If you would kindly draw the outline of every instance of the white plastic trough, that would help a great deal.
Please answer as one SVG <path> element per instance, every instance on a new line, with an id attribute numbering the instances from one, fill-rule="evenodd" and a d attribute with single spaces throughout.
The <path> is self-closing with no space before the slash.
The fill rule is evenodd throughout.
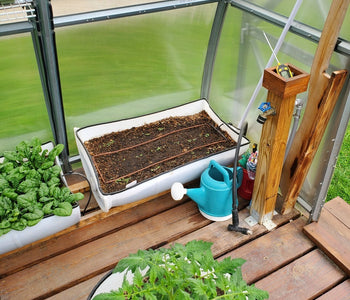
<path id="1" fill-rule="evenodd" d="M 195 114 L 204 110 L 212 119 L 222 130 L 227 132 L 236 142 L 238 138 L 238 131 L 221 120 L 213 111 L 206 100 L 198 100 L 169 109 L 154 113 L 138 117 L 111 122 L 93 125 L 81 128 L 75 128 L 75 136 L 78 149 L 84 170 L 90 183 L 93 194 L 101 209 L 106 212 L 112 207 L 129 203 L 158 194 L 170 189 L 172 184 L 176 182 L 186 183 L 200 177 L 201 173 L 208 167 L 210 160 L 215 159 L 219 164 L 226 165 L 232 164 L 235 156 L 236 148 L 211 155 L 207 157 L 187 164 L 139 183 L 123 190 L 108 194 L 101 191 L 96 169 L 93 164 L 92 159 L 84 145 L 84 142 L 110 133 L 124 130 L 161 120 L 168 117 L 187 116 Z M 240 150 L 240 154 L 244 153 L 249 148 L 249 141 L 243 137 Z"/>
<path id="2" fill-rule="evenodd" d="M 26 227 L 23 231 L 12 230 L 4 235 L 0 236 L 0 254 L 6 253 L 13 250 L 34 242 L 63 230 L 79 222 L 81 218 L 80 208 L 78 204 L 73 207 L 72 215 L 68 216 L 58 216 L 52 215 L 44 217 L 39 223 L 31 227 Z M 52 142 L 49 142 L 43 145 L 42 144 L 42 149 L 52 150 L 54 146 Z M 66 181 L 62 176 L 63 183 L 67 186 Z M 60 164 L 58 159 L 56 156 L 56 164 Z M 4 158 L 0 157 L 0 162 L 2 162 Z"/>

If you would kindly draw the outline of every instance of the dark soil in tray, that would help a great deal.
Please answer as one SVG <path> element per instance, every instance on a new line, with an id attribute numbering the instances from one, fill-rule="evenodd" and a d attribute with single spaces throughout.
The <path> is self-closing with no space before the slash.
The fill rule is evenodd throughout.
<path id="1" fill-rule="evenodd" d="M 234 147 L 236 143 L 227 133 L 221 130 L 204 111 L 191 116 L 181 117 L 171 117 L 139 127 L 134 127 L 123 131 L 111 133 L 85 142 L 85 146 L 91 156 L 98 174 L 101 188 L 104 193 L 112 193 L 122 190 L 129 184 L 138 183 L 185 164 Z"/>

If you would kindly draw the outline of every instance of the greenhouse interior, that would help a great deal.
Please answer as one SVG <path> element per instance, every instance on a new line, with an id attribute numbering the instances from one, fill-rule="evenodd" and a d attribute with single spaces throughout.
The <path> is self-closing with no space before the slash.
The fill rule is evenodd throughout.
<path id="1" fill-rule="evenodd" d="M 226 257 L 241 257 L 247 261 L 242 267 L 243 280 L 269 293 L 271 299 L 347 299 L 350 294 L 350 225 L 348 219 L 350 195 L 350 139 L 350 17 L 349 0 L 170 0 L 166 1 L 128 0 L 0 0 L 1 97 L 0 164 L 0 273 L 0 299 L 115 299 L 97 293 L 111 290 L 107 282 L 115 265 L 124 258 L 140 249 L 156 249 L 197 239 L 213 243 L 213 257 L 220 262 Z M 221 290 L 222 296 L 201 298 L 196 287 L 189 296 L 189 286 L 166 298 L 145 294 L 142 299 L 234 299 L 232 287 Z M 178 122 L 203 111 L 212 123 L 190 125 L 199 133 L 194 139 Z M 156 122 L 154 149 L 148 154 L 138 154 L 149 142 L 150 130 L 139 134 L 130 131 Z M 93 141 L 108 134 L 125 131 L 126 142 L 108 136 L 92 150 Z M 249 286 L 241 293 L 250 293 L 257 299 L 265 299 L 266 294 Z M 27 231 L 41 225 L 52 230 L 45 234 L 41 228 L 29 240 Z M 46 223 L 46 215 L 66 219 L 61 225 Z M 173 158 L 188 158 L 192 161 L 174 165 Z M 172 145 L 172 158 L 165 158 L 164 150 Z M 233 142 L 224 150 L 218 146 L 223 139 L 228 143 Z M 115 192 L 107 188 L 111 186 L 123 186 Z M 315 284 L 321 271 L 325 278 Z M 174 169 L 161 171 L 170 164 Z M 34 176 L 34 164 L 40 170 Z M 260 249 L 259 255 L 248 249 Z M 34 206 L 33 195 L 40 203 Z M 205 157 L 201 149 L 208 146 Z M 148 166 L 140 165 L 148 158 Z M 44 182 L 35 182 L 38 175 Z M 173 143 L 171 137 L 181 140 Z M 318 261 L 317 267 L 310 261 Z"/>

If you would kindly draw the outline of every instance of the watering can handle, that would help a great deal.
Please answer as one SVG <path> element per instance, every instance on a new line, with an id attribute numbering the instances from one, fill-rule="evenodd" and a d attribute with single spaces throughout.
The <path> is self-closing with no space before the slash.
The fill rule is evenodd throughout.
<path id="1" fill-rule="evenodd" d="M 230 187 L 231 183 L 228 171 L 222 166 L 214 160 L 211 160 L 209 166 L 210 168 L 213 167 L 215 168 L 223 175 L 224 181 L 225 182 L 228 187 L 229 185 Z"/>

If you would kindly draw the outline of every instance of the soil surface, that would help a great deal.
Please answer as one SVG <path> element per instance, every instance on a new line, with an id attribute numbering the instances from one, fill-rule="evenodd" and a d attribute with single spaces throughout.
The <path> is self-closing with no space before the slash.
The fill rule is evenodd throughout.
<path id="1" fill-rule="evenodd" d="M 85 147 L 91 156 L 97 170 L 101 188 L 104 193 L 113 193 L 124 189 L 130 185 L 141 182 L 148 179 L 195 160 L 201 159 L 210 155 L 235 147 L 236 143 L 228 134 L 220 129 L 205 112 L 202 112 L 191 116 L 181 117 L 172 117 L 138 127 L 133 128 L 118 132 L 114 132 L 85 142 Z"/>

